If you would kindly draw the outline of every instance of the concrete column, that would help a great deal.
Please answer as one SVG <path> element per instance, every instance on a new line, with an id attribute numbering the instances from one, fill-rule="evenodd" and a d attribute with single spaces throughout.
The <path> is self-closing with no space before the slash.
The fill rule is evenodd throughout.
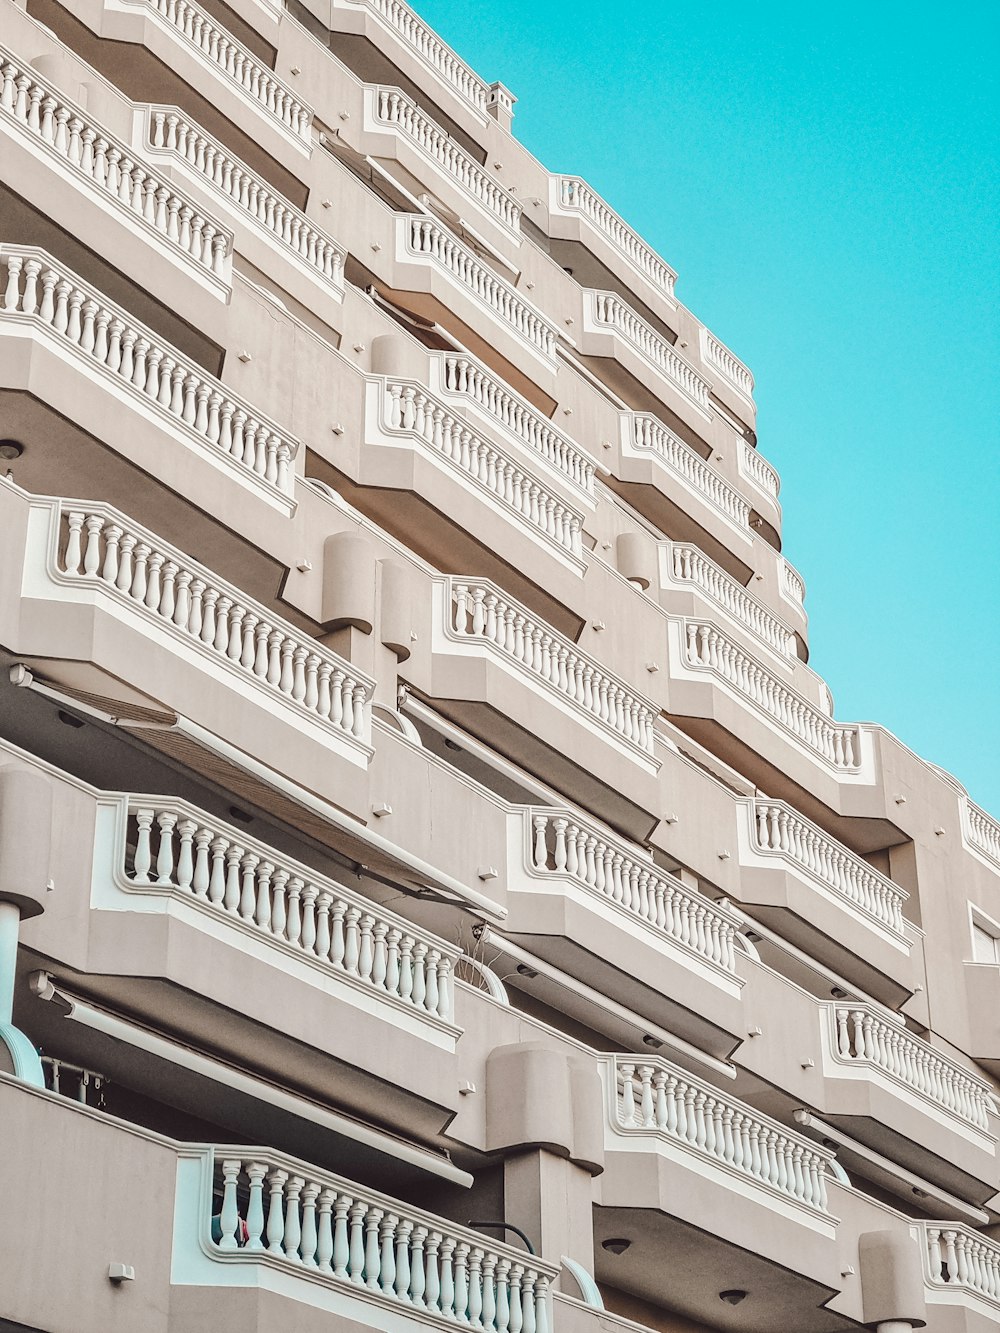
<path id="1" fill-rule="evenodd" d="M 592 1173 L 569 1160 L 541 1148 L 511 1155 L 504 1162 L 505 1217 L 523 1229 L 539 1254 L 556 1264 L 563 1255 L 575 1259 L 591 1272 L 593 1259 Z"/>
<path id="2" fill-rule="evenodd" d="M 903 1320 L 893 1320 L 880 1323 L 876 1327 L 875 1333 L 910 1333 L 916 1326 L 909 1321 Z"/>
<path id="3" fill-rule="evenodd" d="M 863 1233 L 859 1238 L 859 1251 L 864 1323 L 879 1333 L 910 1333 L 911 1329 L 926 1328 L 926 1312 L 923 1267 L 918 1243 L 911 1235 L 908 1227 L 901 1226 L 897 1229 Z"/>

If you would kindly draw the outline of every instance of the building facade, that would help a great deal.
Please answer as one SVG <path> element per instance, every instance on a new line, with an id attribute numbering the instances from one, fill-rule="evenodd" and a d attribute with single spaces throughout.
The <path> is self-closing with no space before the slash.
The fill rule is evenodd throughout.
<path id="1" fill-rule="evenodd" d="M 483 80 L 397 0 L 0 0 L 0 557 L 0 1120 L 6 1150 L 0 1232 L 0 1329 L 62 1333 L 486 1329 L 501 1333 L 832 1333 L 861 1328 L 986 1333 L 1000 1324 L 1000 825 L 879 725 L 837 721 L 828 685 L 809 664 L 804 582 L 782 553 L 779 480 L 757 446 L 752 374 L 677 298 L 674 272 L 583 179 L 549 173 L 512 137 L 512 94 Z"/>

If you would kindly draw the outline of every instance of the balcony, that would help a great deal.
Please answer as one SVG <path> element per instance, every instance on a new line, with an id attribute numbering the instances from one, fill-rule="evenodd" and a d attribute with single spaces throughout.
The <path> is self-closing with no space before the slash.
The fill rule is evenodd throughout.
<path id="1" fill-rule="evenodd" d="M 250 835 L 177 798 L 133 795 L 99 799 L 97 847 L 115 847 L 110 875 L 97 874 L 93 906 L 114 911 L 160 912 L 180 917 L 211 933 L 223 922 L 250 952 L 265 948 L 276 962 L 283 956 L 313 972 L 320 986 L 333 988 L 343 1004 L 375 1011 L 388 1022 L 425 1035 L 428 1027 L 456 1037 L 451 979 L 460 950 Z"/>
<path id="2" fill-rule="evenodd" d="M 754 381 L 750 370 L 729 349 L 702 326 L 701 331 L 701 349 L 705 364 L 720 372 L 726 382 L 752 407 L 753 403 Z"/>
<path id="3" fill-rule="evenodd" d="M 961 797 L 962 831 L 964 844 L 987 863 L 991 869 L 1000 870 L 1000 823 L 966 797 Z"/>
<path id="4" fill-rule="evenodd" d="M 943 1315 L 945 1306 L 960 1305 L 980 1314 L 984 1320 L 983 1325 L 955 1325 L 956 1329 L 970 1327 L 985 1331 L 1000 1321 L 1000 1245 L 994 1240 L 965 1226 L 949 1223 L 922 1223 L 923 1254 L 927 1302 Z"/>
<path id="5" fill-rule="evenodd" d="M 702 427 L 711 414 L 709 385 L 688 362 L 683 359 L 668 340 L 658 333 L 614 293 L 584 289 L 584 319 L 581 349 L 587 355 L 612 357 L 638 382 L 653 389 L 664 402 Z"/>
<path id="6" fill-rule="evenodd" d="M 806 591 L 804 582 L 800 574 L 786 559 L 782 558 L 780 562 L 780 591 L 801 611 L 804 607 L 805 595 Z"/>
<path id="7" fill-rule="evenodd" d="M 737 462 L 740 473 L 760 491 L 776 504 L 780 490 L 780 478 L 773 466 L 752 446 L 744 440 L 740 440 L 737 454 Z"/>
<path id="8" fill-rule="evenodd" d="M 118 630 L 93 636 L 84 652 L 108 654 L 101 666 L 138 686 L 161 690 L 173 707 L 186 688 L 189 716 L 215 705 L 232 711 L 232 700 L 256 704 L 246 718 L 259 742 L 266 735 L 286 753 L 296 734 L 364 770 L 370 756 L 372 680 L 309 636 L 117 510 L 90 502 L 28 496 L 8 482 L 2 494 L 11 534 L 25 530 L 23 592 L 25 600 L 22 627 L 37 626 L 40 638 L 11 649 L 33 656 L 73 654 L 72 628 L 87 623 L 87 610 Z M 139 680 L 135 679 L 136 635 L 147 647 Z M 46 602 L 63 607 L 59 624 L 47 620 L 42 609 Z"/>
<path id="9" fill-rule="evenodd" d="M 440 392 L 453 397 L 491 428 L 499 428 L 504 438 L 511 438 L 554 473 L 562 484 L 569 484 L 589 508 L 594 502 L 594 478 L 598 467 L 582 447 L 558 430 L 551 421 L 481 364 L 461 355 L 444 352 L 435 355 L 431 362 L 432 385 Z"/>
<path id="10" fill-rule="evenodd" d="M 793 630 L 778 619 L 740 584 L 695 547 L 675 542 L 660 542 L 660 591 L 692 589 L 718 607 L 741 629 L 745 630 L 759 645 L 773 653 L 784 663 L 798 661 L 796 637 Z"/>
<path id="11" fill-rule="evenodd" d="M 423 187 L 436 180 L 443 181 L 448 192 L 472 210 L 472 218 L 498 228 L 503 239 L 519 246 L 521 239 L 520 225 L 522 206 L 515 196 L 501 185 L 468 153 L 417 106 L 413 99 L 398 88 L 366 84 L 363 95 L 365 140 L 384 142 L 391 135 L 391 154 Z M 374 156 L 384 156 L 384 152 L 375 151 Z"/>
<path id="12" fill-rule="evenodd" d="M 557 327 L 445 227 L 424 214 L 396 214 L 396 260 L 401 270 L 396 280 L 401 290 L 424 292 L 440 301 L 445 322 L 459 318 L 486 351 L 500 352 L 511 365 L 525 371 L 533 383 L 541 373 L 543 385 L 555 386 Z M 417 281 L 417 287 L 407 287 L 407 282 Z"/>
<path id="13" fill-rule="evenodd" d="M 35 247 L 0 247 L 0 269 L 5 285 L 0 321 L 0 336 L 10 347 L 8 388 L 26 390 L 98 438 L 113 444 L 118 424 L 127 425 L 127 436 L 142 438 L 152 427 L 161 450 L 164 435 L 249 490 L 286 516 L 293 512 L 293 463 L 299 444 L 245 401 L 225 391 L 221 382 L 133 317 Z M 19 340 L 25 340 L 28 364 L 23 382 L 11 372 L 22 362 L 12 354 Z M 129 453 L 133 443 L 123 442 L 120 451 Z M 108 420 L 111 402 L 119 408 Z"/>
<path id="14" fill-rule="evenodd" d="M 313 308 L 319 299 L 338 307 L 343 303 L 345 250 L 313 225 L 304 214 L 275 193 L 261 178 L 229 154 L 219 142 L 205 133 L 177 107 L 147 106 L 142 113 L 145 152 L 163 158 L 212 200 L 213 208 L 228 215 L 239 234 L 239 248 L 262 270 L 278 279 L 286 289 Z M 279 256 L 286 262 L 282 270 L 275 269 L 275 260 Z M 295 275 L 291 280 L 282 275 L 289 267 Z"/>
<path id="15" fill-rule="evenodd" d="M 519 1249 L 486 1239 L 482 1234 L 266 1148 L 180 1146 L 175 1221 L 174 1277 L 203 1286 L 259 1286 L 282 1292 L 352 1324 L 404 1330 L 459 1324 L 506 1333 L 550 1333 L 550 1286 L 559 1270 Z"/>
<path id="16" fill-rule="evenodd" d="M 675 303 L 674 293 L 676 274 L 601 197 L 579 177 L 552 175 L 549 179 L 549 229 L 552 236 L 579 241 L 600 259 L 611 259 L 609 266 L 627 280 L 638 277 L 649 284 L 672 307 Z"/>
<path id="17" fill-rule="evenodd" d="M 64 223 L 96 253 L 114 253 L 117 264 L 139 281 L 157 287 L 158 268 L 150 252 L 166 262 L 168 278 L 162 278 L 162 293 L 177 301 L 176 283 L 179 276 L 220 304 L 229 300 L 232 276 L 232 233 L 199 207 L 195 201 L 137 159 L 135 152 L 57 91 L 56 87 L 0 46 L 0 135 L 5 143 L 6 180 L 34 206 Z M 47 168 L 44 181 L 38 179 L 37 165 Z"/>
<path id="18" fill-rule="evenodd" d="M 391 449 L 381 469 L 377 457 L 362 461 L 362 480 L 379 486 L 405 485 L 396 460 L 403 441 L 463 481 L 491 506 L 498 508 L 518 529 L 527 531 L 533 539 L 579 574 L 583 574 L 582 539 L 583 510 L 567 502 L 545 484 L 543 468 L 483 439 L 469 424 L 416 382 L 382 376 L 368 377 L 366 388 L 366 441 L 374 451 Z M 432 487 L 430 498 L 439 504 L 440 498 Z M 469 530 L 474 532 L 479 524 L 470 521 Z"/>
<path id="19" fill-rule="evenodd" d="M 739 920 L 724 905 L 690 890 L 635 847 L 569 809 L 520 807 L 509 819 L 507 867 L 508 910 L 505 934 L 555 965 L 725 1059 L 730 1053 L 742 1028 L 740 997 L 743 983 L 737 975 L 734 942 Z"/>

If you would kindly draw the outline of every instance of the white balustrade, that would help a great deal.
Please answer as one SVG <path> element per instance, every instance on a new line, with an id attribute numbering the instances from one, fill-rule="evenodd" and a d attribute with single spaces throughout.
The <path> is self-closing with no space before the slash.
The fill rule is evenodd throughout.
<path id="1" fill-rule="evenodd" d="M 550 421 L 479 363 L 460 355 L 446 352 L 440 355 L 442 389 L 466 396 L 581 489 L 593 496 L 596 466 L 583 449 L 556 429 Z"/>
<path id="2" fill-rule="evenodd" d="M 415 143 L 461 186 L 510 230 L 519 233 L 522 208 L 519 202 L 493 178 L 400 89 L 389 87 L 376 87 L 371 90 L 375 122 L 391 126 Z"/>
<path id="3" fill-rule="evenodd" d="M 740 470 L 761 490 L 776 500 L 780 490 L 780 480 L 777 472 L 769 462 L 763 458 L 759 451 L 745 440 L 741 440 L 738 459 Z"/>
<path id="4" fill-rule="evenodd" d="M 936 1224 L 924 1223 L 925 1251 L 925 1272 L 931 1286 L 966 1290 L 1000 1306 L 1000 1246 L 997 1242 L 962 1225 L 949 1222 Z"/>
<path id="5" fill-rule="evenodd" d="M 535 619 L 519 604 L 506 597 L 492 583 L 465 583 L 448 579 L 446 584 L 450 613 L 449 630 L 458 638 L 478 641 L 509 660 L 615 734 L 647 754 L 653 753 L 653 726 L 657 711 L 560 635 Z"/>
<path id="6" fill-rule="evenodd" d="M 169 628 L 210 656 L 340 736 L 367 743 L 370 736 L 370 702 L 375 684 L 348 663 L 270 611 L 114 509 L 82 502 L 54 501 L 63 550 L 58 572 L 70 581 L 97 586 Z"/>
<path id="7" fill-rule="evenodd" d="M 613 293 L 592 290 L 587 293 L 590 301 L 595 323 L 614 330 L 633 346 L 641 355 L 704 410 L 709 409 L 709 385 L 674 349 L 672 345 L 634 312 L 623 300 Z"/>
<path id="8" fill-rule="evenodd" d="M 46 252 L 32 247 L 0 248 L 0 282 L 4 283 L 0 320 L 10 319 L 46 329 L 90 364 L 109 374 L 117 385 L 190 434 L 288 496 L 295 489 L 291 464 L 299 444 L 242 399 L 223 390 L 221 382 L 126 312 L 54 262 Z"/>
<path id="9" fill-rule="evenodd" d="M 801 606 L 804 606 L 805 594 L 805 584 L 800 574 L 786 559 L 782 558 L 780 564 L 782 590 L 794 601 Z"/>
<path id="10" fill-rule="evenodd" d="M 962 798 L 964 802 L 964 812 L 963 831 L 971 844 L 1000 867 L 1000 823 L 967 798 Z"/>
<path id="11" fill-rule="evenodd" d="M 754 388 L 754 379 L 748 367 L 743 363 L 722 343 L 702 326 L 703 339 L 702 343 L 705 360 L 716 368 L 748 399 L 752 400 Z"/>
<path id="12" fill-rule="evenodd" d="M 150 10 L 187 42 L 196 48 L 204 58 L 235 83 L 248 98 L 257 103 L 294 135 L 308 143 L 311 137 L 312 112 L 301 104 L 289 88 L 285 85 L 245 47 L 211 19 L 208 12 L 190 0 L 127 0 L 131 4 Z"/>
<path id="13" fill-rule="evenodd" d="M 748 529 L 751 510 L 749 502 L 703 461 L 693 449 L 653 417 L 640 414 L 626 413 L 622 418 L 627 443 L 636 449 L 652 451 L 672 470 L 703 495 L 732 521 L 742 528 Z"/>
<path id="14" fill-rule="evenodd" d="M 571 176 L 562 176 L 558 178 L 559 205 L 563 209 L 583 214 L 595 225 L 636 269 L 669 298 L 673 298 L 676 279 L 676 274 L 599 195 L 580 178 Z"/>
<path id="15" fill-rule="evenodd" d="M 868 1066 L 882 1072 L 951 1114 L 983 1130 L 988 1130 L 992 1095 L 988 1085 L 910 1033 L 905 1027 L 888 1021 L 869 1006 L 858 1004 L 849 1006 L 830 1004 L 825 1006 L 829 1018 L 828 1035 L 836 1058 L 846 1064 Z"/>
<path id="16" fill-rule="evenodd" d="M 419 19 L 410 7 L 399 0 L 349 0 L 353 4 L 365 5 L 381 17 L 426 64 L 460 96 L 485 116 L 490 93 L 489 87 L 428 27 Z"/>
<path id="17" fill-rule="evenodd" d="M 619 1129 L 657 1132 L 668 1142 L 698 1154 L 776 1194 L 819 1213 L 829 1215 L 825 1178 L 834 1155 L 812 1142 L 657 1056 L 640 1062 L 626 1057 L 614 1056 L 616 1118 Z"/>
<path id="18" fill-rule="evenodd" d="M 697 548 L 674 542 L 663 543 L 667 557 L 670 577 L 679 582 L 693 584 L 730 614 L 729 615 L 779 654 L 793 659 L 797 657 L 796 639 L 793 631 L 771 614 L 768 609 L 718 566 L 701 553 Z"/>
<path id="19" fill-rule="evenodd" d="M 345 253 L 334 241 L 316 229 L 300 211 L 286 202 L 260 178 L 228 154 L 220 144 L 191 123 L 178 108 L 149 107 L 146 129 L 149 148 L 176 154 L 226 196 L 324 278 L 342 288 Z"/>
<path id="20" fill-rule="evenodd" d="M 471 429 L 465 419 L 454 415 L 419 385 L 405 381 L 386 380 L 381 383 L 382 429 L 415 435 L 544 536 L 577 557 L 582 555 L 582 515 L 555 497 L 497 447 L 484 440 Z"/>
<path id="21" fill-rule="evenodd" d="M 233 234 L 202 213 L 190 199 L 135 159 L 132 150 L 90 119 L 33 70 L 23 67 L 0 47 L 0 114 L 12 120 L 60 160 L 64 167 L 99 190 L 103 197 L 128 215 L 130 225 L 151 229 L 157 236 L 223 281 L 229 280 Z"/>
<path id="22" fill-rule="evenodd" d="M 614 836 L 561 810 L 531 810 L 525 813 L 529 868 L 535 876 L 564 875 L 614 903 L 715 966 L 732 973 L 736 970 L 733 940 L 737 929 L 737 920 L 709 900 L 684 888 L 680 881 L 658 868 L 653 862 L 636 860 Z"/>
<path id="23" fill-rule="evenodd" d="M 406 249 L 410 254 L 436 263 L 472 293 L 500 319 L 509 325 L 526 341 L 550 359 L 555 357 L 556 329 L 520 296 L 510 284 L 500 278 L 444 227 L 422 215 L 404 215 L 399 218 Z"/>
<path id="24" fill-rule="evenodd" d="M 747 807 L 754 849 L 760 852 L 777 854 L 798 864 L 835 893 L 902 936 L 905 929 L 902 906 L 909 896 L 906 891 L 885 877 L 783 802 L 758 799 Z"/>
<path id="25" fill-rule="evenodd" d="M 769 671 L 710 624 L 689 620 L 684 627 L 686 662 L 691 667 L 712 671 L 732 686 L 750 702 L 782 725 L 822 759 L 838 770 L 852 770 L 860 767 L 860 736 L 857 726 L 835 724 L 820 710 L 783 684 Z"/>
<path id="26" fill-rule="evenodd" d="M 188 897 L 267 939 L 290 948 L 335 975 L 341 975 L 406 1004 L 422 1014 L 452 1023 L 454 1013 L 451 977 L 460 951 L 365 898 L 199 809 L 172 798 L 135 796 L 128 797 L 129 820 L 120 863 L 128 887 Z"/>
<path id="27" fill-rule="evenodd" d="M 386 1300 L 419 1318 L 499 1333 L 550 1333 L 550 1286 L 557 1270 L 523 1251 L 485 1238 L 482 1234 L 265 1148 L 214 1147 L 213 1237 L 219 1256 L 237 1262 L 274 1261 L 314 1281 L 327 1281 Z"/>

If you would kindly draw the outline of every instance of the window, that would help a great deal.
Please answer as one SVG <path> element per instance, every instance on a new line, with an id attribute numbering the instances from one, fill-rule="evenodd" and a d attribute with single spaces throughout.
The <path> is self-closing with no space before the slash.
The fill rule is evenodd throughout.
<path id="1" fill-rule="evenodd" d="M 1000 928 L 984 921 L 974 919 L 972 923 L 973 961 L 979 963 L 1000 963 Z"/>

